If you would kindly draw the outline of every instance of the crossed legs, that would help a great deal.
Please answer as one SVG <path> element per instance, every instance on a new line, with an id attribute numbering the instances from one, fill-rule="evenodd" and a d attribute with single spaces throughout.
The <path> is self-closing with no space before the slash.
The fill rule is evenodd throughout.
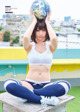
<path id="1" fill-rule="evenodd" d="M 18 97 L 34 102 L 39 103 L 43 103 L 45 102 L 50 105 L 57 105 L 59 102 L 58 98 L 56 97 L 61 96 L 65 94 L 70 90 L 70 86 L 69 82 L 65 81 L 58 81 L 53 84 L 49 85 L 47 85 L 44 87 L 40 89 L 34 89 L 29 83 L 21 81 L 23 82 L 20 82 L 20 81 L 13 79 L 9 79 L 5 81 L 4 86 L 5 90 L 11 94 Z M 44 97 L 48 96 L 46 97 L 52 97 L 52 102 L 51 104 L 50 99 Z M 33 88 L 33 92 L 31 91 Z M 56 101 L 58 102 L 55 102 Z"/>

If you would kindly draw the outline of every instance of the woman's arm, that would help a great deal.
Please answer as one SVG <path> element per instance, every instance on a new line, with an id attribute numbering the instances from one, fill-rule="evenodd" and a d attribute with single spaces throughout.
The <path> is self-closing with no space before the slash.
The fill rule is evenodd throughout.
<path id="1" fill-rule="evenodd" d="M 54 52 L 56 50 L 57 46 L 57 38 L 55 33 L 52 27 L 49 22 L 50 17 L 51 13 L 51 10 L 50 13 L 48 13 L 46 18 L 45 21 L 47 28 L 50 39 L 50 44 Z"/>
<path id="2" fill-rule="evenodd" d="M 32 18 L 32 22 L 28 29 L 27 30 L 24 34 L 23 39 L 23 46 L 26 51 L 29 47 L 30 43 L 30 39 L 35 26 L 37 22 L 37 20 L 35 16 L 34 17 L 34 13 L 32 13 L 32 10 L 30 13 Z"/>

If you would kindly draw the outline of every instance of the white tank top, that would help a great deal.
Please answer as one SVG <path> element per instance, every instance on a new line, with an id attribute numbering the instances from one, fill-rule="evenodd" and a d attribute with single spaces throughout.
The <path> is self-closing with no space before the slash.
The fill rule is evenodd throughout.
<path id="1" fill-rule="evenodd" d="M 53 56 L 51 52 L 49 46 L 47 41 L 46 43 L 46 49 L 48 50 L 44 51 L 46 52 L 40 53 L 35 50 L 35 42 L 33 42 L 33 45 L 31 50 L 28 55 L 28 59 L 29 65 L 51 65 L 52 63 Z"/>

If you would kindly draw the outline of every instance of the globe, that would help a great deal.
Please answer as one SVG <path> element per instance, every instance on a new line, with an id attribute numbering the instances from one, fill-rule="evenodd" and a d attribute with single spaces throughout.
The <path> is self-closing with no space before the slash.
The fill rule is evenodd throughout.
<path id="1" fill-rule="evenodd" d="M 33 10 L 35 15 L 38 19 L 44 19 L 47 15 L 47 14 L 50 10 L 50 6 L 48 2 L 45 0 L 36 0 L 32 3 L 31 8 L 33 13 Z"/>

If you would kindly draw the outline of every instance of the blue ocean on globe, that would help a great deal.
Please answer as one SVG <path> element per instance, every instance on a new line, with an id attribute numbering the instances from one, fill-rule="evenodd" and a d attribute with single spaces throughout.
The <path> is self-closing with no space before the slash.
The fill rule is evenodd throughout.
<path id="1" fill-rule="evenodd" d="M 33 10 L 35 15 L 38 19 L 44 19 L 47 15 L 47 14 L 50 10 L 50 6 L 48 2 L 45 0 L 35 0 L 32 4 L 31 8 L 33 13 Z"/>

